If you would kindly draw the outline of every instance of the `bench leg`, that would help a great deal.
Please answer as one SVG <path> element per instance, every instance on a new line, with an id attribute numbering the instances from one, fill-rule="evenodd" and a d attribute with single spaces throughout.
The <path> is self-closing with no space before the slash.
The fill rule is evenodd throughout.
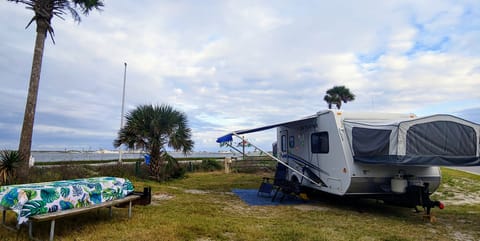
<path id="1" fill-rule="evenodd" d="M 129 204 L 128 214 L 128 218 L 131 218 L 132 206 L 132 201 L 130 201 Z"/>
<path id="2" fill-rule="evenodd" d="M 16 224 L 14 228 L 13 226 L 8 226 L 6 223 L 6 211 L 8 210 L 2 209 L 2 226 L 9 230 L 16 232 L 18 232 L 20 228 L 20 224 Z"/>
<path id="3" fill-rule="evenodd" d="M 34 237 L 33 234 L 33 223 L 32 221 L 28 221 L 28 232 L 30 240 L 38 241 L 42 241 L 39 239 Z M 51 238 L 50 240 L 52 240 Z"/>
<path id="4" fill-rule="evenodd" d="M 29 228 L 28 230 L 29 236 L 31 240 L 34 240 L 33 233 L 33 224 L 30 220 L 28 223 Z"/>
<path id="5" fill-rule="evenodd" d="M 51 221 L 50 234 L 50 239 L 48 240 L 53 241 L 54 235 L 55 224 L 55 220 L 54 219 Z"/>
<path id="6" fill-rule="evenodd" d="M 109 214 L 111 218 L 113 216 L 112 211 L 112 206 L 109 206 Z"/>

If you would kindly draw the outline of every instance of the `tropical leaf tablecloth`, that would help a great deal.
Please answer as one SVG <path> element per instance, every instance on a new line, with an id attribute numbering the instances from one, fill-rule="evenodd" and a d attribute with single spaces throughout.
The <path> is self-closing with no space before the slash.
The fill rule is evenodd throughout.
<path id="1" fill-rule="evenodd" d="M 39 183 L 4 186 L 0 186 L 0 205 L 5 209 L 10 209 L 17 213 L 18 221 L 18 225 L 27 222 L 29 216 L 74 208 L 85 207 L 91 205 L 122 198 L 134 191 L 133 184 L 128 179 L 113 177 L 97 177 L 95 178 L 77 179 Z"/>

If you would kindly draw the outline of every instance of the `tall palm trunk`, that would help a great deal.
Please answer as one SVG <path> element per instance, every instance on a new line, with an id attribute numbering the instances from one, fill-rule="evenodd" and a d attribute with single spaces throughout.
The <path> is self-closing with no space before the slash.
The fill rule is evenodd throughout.
<path id="1" fill-rule="evenodd" d="M 42 62 L 44 47 L 48 26 L 45 22 L 41 21 L 37 21 L 37 32 L 35 44 L 30 80 L 26 105 L 23 124 L 20 138 L 19 149 L 19 153 L 23 161 L 22 165 L 23 167 L 22 169 L 25 173 L 22 174 L 28 175 L 28 165 L 29 159 L 31 155 L 31 147 L 35 113 L 38 93 Z"/>

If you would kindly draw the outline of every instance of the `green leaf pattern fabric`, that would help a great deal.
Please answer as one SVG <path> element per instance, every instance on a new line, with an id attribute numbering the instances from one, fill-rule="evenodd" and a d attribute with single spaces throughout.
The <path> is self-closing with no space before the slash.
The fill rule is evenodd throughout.
<path id="1" fill-rule="evenodd" d="M 24 204 L 20 213 L 21 216 L 30 216 L 38 214 L 45 213 L 48 211 L 48 208 L 46 208 L 46 202 L 42 200 L 29 200 Z"/>
<path id="2" fill-rule="evenodd" d="M 61 200 L 59 203 L 62 210 L 74 208 L 74 206 L 71 202 L 67 201 L 65 201 Z"/>
<path id="3" fill-rule="evenodd" d="M 18 190 L 16 189 L 9 190 L 7 189 L 8 192 L 4 193 L 3 197 L 1 200 L 0 204 L 5 207 L 11 207 L 18 203 Z"/>
<path id="4" fill-rule="evenodd" d="M 47 203 L 51 203 L 59 198 L 60 195 L 59 194 L 55 188 L 44 188 L 46 189 L 42 189 L 40 192 L 41 199 Z"/>
<path id="5" fill-rule="evenodd" d="M 35 198 L 37 194 L 38 193 L 34 190 L 29 190 L 27 189 L 23 191 L 26 193 L 28 200 L 32 200 L 35 199 Z"/>
<path id="6" fill-rule="evenodd" d="M 6 209 L 10 209 L 17 213 L 17 220 L 19 224 L 27 222 L 29 216 L 75 208 L 83 207 L 125 197 L 134 190 L 133 184 L 127 179 L 115 177 L 98 177 L 92 178 L 67 180 L 39 183 L 4 186 L 0 186 L 0 205 Z"/>
<path id="7" fill-rule="evenodd" d="M 68 188 L 62 187 L 60 191 L 62 197 L 64 198 L 68 197 L 70 193 L 70 189 Z"/>

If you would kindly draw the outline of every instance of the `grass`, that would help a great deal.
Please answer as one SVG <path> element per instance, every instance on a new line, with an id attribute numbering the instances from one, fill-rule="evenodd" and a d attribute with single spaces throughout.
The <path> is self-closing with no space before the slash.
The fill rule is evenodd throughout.
<path id="1" fill-rule="evenodd" d="M 480 183 L 480 175 L 476 175 L 474 174 L 456 170 L 447 168 L 442 168 L 442 184 L 436 192 L 434 197 L 438 197 L 440 199 L 450 198 L 454 197 L 458 194 L 466 195 L 473 194 L 480 199 L 480 185 L 477 184 Z"/>
<path id="2" fill-rule="evenodd" d="M 115 240 L 197 240 L 201 241 L 212 240 L 362 240 L 402 241 L 413 240 L 480 240 L 480 205 L 451 205 L 442 210 L 434 209 L 438 222 L 432 223 L 422 221 L 422 214 L 413 213 L 410 209 L 383 205 L 370 200 L 351 201 L 319 195 L 314 201 L 301 205 L 267 206 L 248 206 L 229 191 L 234 188 L 258 188 L 262 177 L 269 174 L 225 174 L 218 172 L 209 173 L 189 173 L 186 178 L 164 183 L 159 183 L 133 177 L 130 178 L 139 191 L 143 186 L 151 186 L 154 196 L 152 204 L 148 206 L 134 206 L 132 219 L 127 219 L 127 209 L 115 209 L 113 218 L 109 218 L 108 209 L 67 218 L 57 220 L 55 240 L 90 240 L 94 241 Z M 479 177 L 462 172 L 443 169 L 443 174 L 446 187 L 442 184 L 440 195 L 459 180 L 463 183 L 473 183 L 473 188 L 466 184 L 461 187 L 467 190 L 478 190 L 480 186 Z M 28 228 L 24 227 L 18 234 L 0 228 L 0 240 L 28 240 Z M 34 231 L 41 239 L 48 239 L 49 222 L 35 225 Z M 14 223 L 16 217 L 10 212 L 7 219 L 7 223 Z"/>
<path id="3" fill-rule="evenodd" d="M 446 200 L 443 202 L 447 205 L 453 205 L 457 206 L 462 205 L 467 206 L 471 206 L 475 204 L 480 206 L 480 175 L 477 175 L 461 171 L 446 168 L 442 168 L 442 184 L 432 196 L 432 198 L 442 200 Z"/>

